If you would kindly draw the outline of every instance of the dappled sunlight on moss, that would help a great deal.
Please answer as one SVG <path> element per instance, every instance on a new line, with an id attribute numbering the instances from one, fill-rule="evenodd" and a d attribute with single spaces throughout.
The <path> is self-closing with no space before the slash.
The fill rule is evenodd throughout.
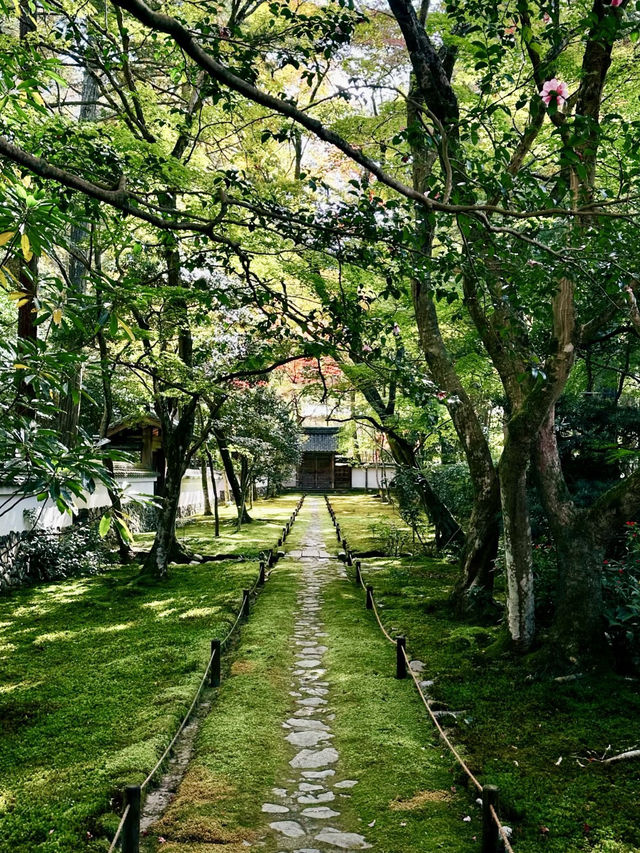
<path id="1" fill-rule="evenodd" d="M 136 585 L 138 566 L 114 567 L 103 575 L 18 590 L 0 599 L 0 618 L 5 654 L 0 673 L 0 716 L 2 732 L 2 795 L 16 805 L 0 815 L 0 848 L 17 853 L 56 853 L 84 848 L 87 826 L 96 836 L 102 823 L 112 833 L 118 818 L 109 812 L 109 800 L 122 785 L 142 780 L 173 735 L 194 694 L 207 661 L 212 637 L 223 636 L 236 615 L 243 589 L 251 585 L 257 570 L 256 559 L 226 561 L 175 568 L 165 582 Z M 255 540 L 263 548 L 272 547 L 296 499 L 288 497 L 269 510 L 271 521 L 255 531 Z M 41 763 L 54 760 L 44 783 Z M 24 796 L 36 785 L 38 797 Z"/>
<path id="2" fill-rule="evenodd" d="M 39 645 L 45 643 L 57 642 L 62 640 L 66 641 L 74 639 L 78 634 L 77 630 L 76 632 L 65 630 L 60 631 L 41 634 L 35 637 L 33 641 L 34 645 Z"/>
<path id="3" fill-rule="evenodd" d="M 220 612 L 220 607 L 211 606 L 209 607 L 194 607 L 179 614 L 178 618 L 182 620 L 187 619 L 206 618 Z"/>
<path id="4" fill-rule="evenodd" d="M 88 630 L 95 634 L 107 634 L 116 633 L 136 628 L 136 622 L 130 622 L 128 623 L 123 623 L 106 626 L 103 626 Z"/>

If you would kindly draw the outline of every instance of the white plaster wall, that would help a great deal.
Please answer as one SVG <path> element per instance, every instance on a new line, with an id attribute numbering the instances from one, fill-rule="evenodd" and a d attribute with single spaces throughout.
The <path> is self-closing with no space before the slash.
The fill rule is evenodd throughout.
<path id="1" fill-rule="evenodd" d="M 385 465 L 384 470 L 382 466 L 369 466 L 365 468 L 352 468 L 351 477 L 351 484 L 353 489 L 363 489 L 367 488 L 373 490 L 378 489 L 384 476 L 389 482 L 395 475 L 395 465 Z"/>
<path id="2" fill-rule="evenodd" d="M 49 528 L 59 528 L 69 526 L 72 522 L 71 516 L 59 512 L 52 501 L 40 502 L 34 497 L 12 498 L 12 489 L 0 486 L 0 536 L 13 532 L 20 532 L 30 529 L 33 525 L 31 519 L 36 517 L 38 527 Z M 117 472 L 116 477 L 125 490 L 125 496 L 145 498 L 153 496 L 156 473 L 132 470 Z M 192 512 L 201 512 L 204 507 L 204 498 L 199 470 L 191 469 L 186 472 L 182 482 L 180 504 L 181 508 L 193 507 Z M 106 489 L 103 485 L 98 485 L 94 493 L 78 501 L 78 509 L 108 507 L 110 503 Z M 222 473 L 216 472 L 216 482 L 220 498 L 223 499 L 224 483 Z M 210 496 L 212 500 L 211 479 L 209 474 Z"/>

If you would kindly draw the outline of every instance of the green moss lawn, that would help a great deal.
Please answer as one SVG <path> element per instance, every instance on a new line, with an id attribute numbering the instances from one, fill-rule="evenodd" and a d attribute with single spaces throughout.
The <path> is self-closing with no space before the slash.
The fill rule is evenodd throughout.
<path id="1" fill-rule="evenodd" d="M 594 760 L 611 747 L 610 755 L 639 744 L 640 691 L 638 682 L 610 673 L 590 673 L 572 682 L 556 682 L 552 675 L 540 670 L 535 657 L 516 661 L 502 652 L 502 629 L 452 620 L 448 604 L 457 576 L 455 566 L 429 558 L 372 559 L 362 561 L 366 581 L 373 584 L 386 625 L 408 636 L 409 653 L 427 664 L 423 678 L 434 680 L 433 695 L 452 709 L 465 712 L 452 727 L 453 736 L 482 782 L 499 785 L 502 796 L 502 816 L 514 829 L 514 848 L 522 853 L 592 851 L 599 853 L 627 853 L 640 850 L 640 823 L 638 817 L 640 766 L 637 760 L 606 766 Z M 390 518 L 394 509 L 367 495 L 345 495 L 330 498 L 351 548 L 362 551 L 371 549 L 370 525 L 377 517 Z M 451 777 L 458 790 L 464 779 L 458 775 Z M 413 701 L 417 713 L 421 708 L 417 694 Z M 476 796 L 469 791 L 468 801 L 472 803 Z"/>
<path id="2" fill-rule="evenodd" d="M 243 525 L 239 534 L 237 530 L 235 506 L 220 505 L 220 537 L 214 538 L 215 527 L 213 516 L 192 516 L 178 521 L 177 538 L 193 552 L 209 555 L 225 555 L 255 559 L 265 547 L 265 542 L 274 547 L 299 496 L 286 494 L 266 501 L 260 500 L 255 502 L 254 508 L 248 510 L 252 519 L 251 524 Z M 144 533 L 136 536 L 136 548 L 149 548 L 153 540 L 154 533 Z"/>
<path id="3" fill-rule="evenodd" d="M 118 567 L 103 575 L 42 585 L 3 596 L 0 600 L 0 847 L 1 853 L 64 853 L 107 850 L 106 840 L 116 827 L 120 793 L 124 784 L 141 782 L 174 733 L 195 692 L 208 658 L 211 638 L 223 636 L 235 617 L 243 588 L 250 586 L 258 569 L 254 559 L 175 567 L 168 580 L 157 583 L 139 583 L 136 567 Z M 297 499 L 290 495 L 275 501 L 256 503 L 254 514 L 258 520 L 237 534 L 226 528 L 223 550 L 256 558 L 260 549 L 273 546 Z M 209 541 L 209 527 L 206 522 L 197 526 L 197 539 L 210 554 L 217 547 Z"/>

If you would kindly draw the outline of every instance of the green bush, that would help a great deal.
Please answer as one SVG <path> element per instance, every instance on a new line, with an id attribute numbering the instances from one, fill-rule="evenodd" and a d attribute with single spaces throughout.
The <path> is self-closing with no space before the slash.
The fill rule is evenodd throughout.
<path id="1" fill-rule="evenodd" d="M 59 531 L 35 530 L 24 541 L 20 549 L 19 559 L 23 566 L 28 579 L 34 582 L 59 580 L 83 574 L 97 574 L 102 570 L 104 563 L 109 561 L 109 551 L 97 532 L 97 523 L 78 526 L 73 526 Z"/>
<path id="2" fill-rule="evenodd" d="M 462 462 L 448 464 L 428 466 L 425 472 L 430 484 L 438 496 L 442 500 L 459 523 L 464 527 L 471 514 L 473 503 L 473 487 L 467 464 Z"/>
<path id="3" fill-rule="evenodd" d="M 605 618 L 607 625 L 607 632 L 619 662 L 625 667 L 631 664 L 637 668 L 640 662 L 640 526 L 634 521 L 628 521 L 625 527 L 625 552 L 620 559 L 605 560 L 603 564 L 602 585 Z"/>
<path id="4" fill-rule="evenodd" d="M 369 528 L 379 545 L 384 554 L 388 556 L 396 557 L 411 550 L 411 545 L 412 537 L 411 533 L 406 527 L 398 525 L 392 521 L 379 521 L 370 525 Z"/>

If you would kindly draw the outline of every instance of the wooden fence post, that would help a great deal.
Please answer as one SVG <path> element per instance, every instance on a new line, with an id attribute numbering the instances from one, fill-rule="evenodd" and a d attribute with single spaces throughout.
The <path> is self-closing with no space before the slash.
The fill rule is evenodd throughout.
<path id="1" fill-rule="evenodd" d="M 403 679 L 406 677 L 407 673 L 406 661 L 404 653 L 406 646 L 406 636 L 398 636 L 396 639 L 396 679 Z"/>
<path id="2" fill-rule="evenodd" d="M 241 612 L 242 618 L 246 619 L 249 617 L 250 603 L 250 591 L 246 588 L 243 592 L 243 600 L 241 608 Z"/>
<path id="3" fill-rule="evenodd" d="M 482 813 L 483 819 L 481 853 L 496 853 L 498 842 L 499 834 L 497 825 L 491 813 L 491 806 L 497 809 L 498 793 L 498 787 L 491 785 L 484 785 L 482 791 Z"/>
<path id="4" fill-rule="evenodd" d="M 141 788 L 137 785 L 128 785 L 125 789 L 125 797 L 124 801 L 125 807 L 129 806 L 129 811 L 123 827 L 122 840 L 122 849 L 123 853 L 139 853 Z"/>
<path id="5" fill-rule="evenodd" d="M 373 585 L 366 585 L 366 609 L 371 610 L 373 609 Z"/>
<path id="6" fill-rule="evenodd" d="M 211 652 L 212 660 L 210 672 L 210 685 L 212 688 L 219 687 L 221 682 L 221 643 L 219 639 L 213 639 L 211 642 Z"/>

